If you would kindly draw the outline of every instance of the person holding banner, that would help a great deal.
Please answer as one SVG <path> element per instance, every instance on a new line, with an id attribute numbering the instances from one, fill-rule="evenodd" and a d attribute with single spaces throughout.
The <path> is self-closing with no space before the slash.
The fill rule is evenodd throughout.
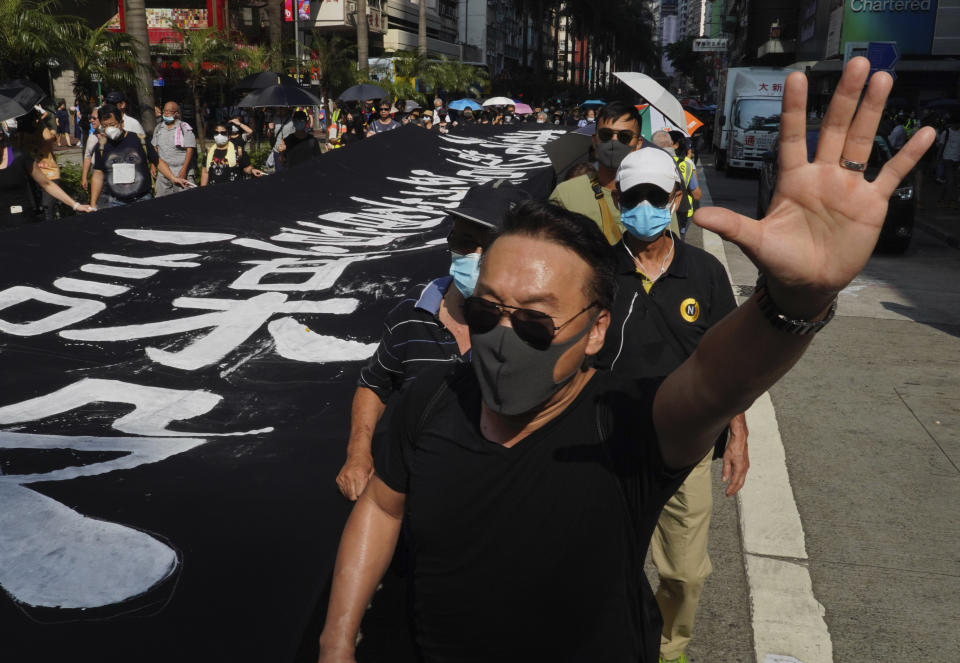
<path id="1" fill-rule="evenodd" d="M 404 522 L 413 565 L 414 624 L 423 661 L 635 661 L 656 662 L 662 623 L 641 563 L 661 508 L 731 420 L 785 375 L 835 313 L 838 295 L 865 266 L 875 247 L 892 193 L 934 140 L 933 129 L 920 129 L 871 182 L 863 176 L 892 78 L 882 71 L 870 76 L 870 61 L 856 56 L 846 65 L 823 122 L 815 158 L 808 162 L 806 140 L 806 76 L 796 71 L 786 78 L 780 136 L 780 175 L 769 215 L 758 221 L 721 208 L 700 208 L 696 223 L 734 243 L 758 266 L 761 276 L 752 297 L 706 332 L 691 356 L 665 379 L 622 380 L 593 368 L 592 359 L 603 346 L 616 287 L 614 253 L 595 223 L 552 204 L 526 203 L 511 212 L 499 237 L 486 249 L 474 295 L 466 299 L 462 314 L 470 332 L 471 363 L 422 374 L 402 396 L 377 459 L 376 472 L 351 513 L 341 539 L 319 652 L 321 663 L 352 663 L 361 619 L 393 554 Z"/>
<path id="2" fill-rule="evenodd" d="M 462 363 L 470 352 L 469 336 L 461 311 L 465 298 L 473 294 L 482 253 L 499 232 L 505 211 L 511 205 L 530 196 L 521 189 L 503 183 L 499 180 L 470 190 L 458 208 L 449 212 L 454 222 L 446 241 L 451 253 L 450 273 L 429 283 L 417 299 L 404 299 L 388 314 L 379 346 L 360 374 L 351 412 L 351 430 L 347 448 L 347 460 L 335 480 L 345 498 L 355 501 L 362 494 L 373 472 L 372 441 L 375 427 L 385 411 L 388 401 L 424 371 L 440 363 Z"/>

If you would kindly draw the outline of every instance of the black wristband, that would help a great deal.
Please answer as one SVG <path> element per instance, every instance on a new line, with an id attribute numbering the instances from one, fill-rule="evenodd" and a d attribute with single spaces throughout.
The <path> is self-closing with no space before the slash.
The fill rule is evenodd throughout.
<path id="1" fill-rule="evenodd" d="M 755 291 L 758 296 L 757 303 L 762 314 L 775 329 L 795 335 L 812 335 L 817 333 L 831 321 L 835 314 L 837 307 L 837 298 L 833 300 L 824 319 L 817 321 L 808 321 L 792 319 L 784 314 L 770 297 L 766 284 L 766 276 L 761 273 L 756 283 Z"/>

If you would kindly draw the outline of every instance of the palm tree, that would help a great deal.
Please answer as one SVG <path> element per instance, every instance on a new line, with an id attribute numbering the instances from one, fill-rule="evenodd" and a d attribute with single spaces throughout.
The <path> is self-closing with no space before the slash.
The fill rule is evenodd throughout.
<path id="1" fill-rule="evenodd" d="M 233 68 L 234 64 L 243 60 L 244 52 L 237 50 L 215 27 L 201 30 L 176 29 L 182 40 L 182 50 L 179 56 L 179 61 L 192 95 L 197 119 L 197 137 L 200 142 L 200 149 L 205 148 L 205 130 L 200 102 L 200 93 L 217 78 L 225 79 L 227 71 Z"/>
<path id="2" fill-rule="evenodd" d="M 152 83 L 152 68 L 150 60 L 149 45 L 145 5 L 145 0 L 124 0 L 126 7 L 125 21 L 126 25 L 126 31 L 133 39 L 134 52 L 138 66 L 135 70 L 137 95 L 140 107 L 140 116 L 141 122 L 148 135 L 152 133 L 155 125 L 155 117 L 153 109 L 154 101 Z"/>
<path id="3" fill-rule="evenodd" d="M 426 57 L 428 52 L 427 29 L 427 11 L 426 0 L 419 0 L 418 13 L 418 52 L 421 56 Z"/>
<path id="4" fill-rule="evenodd" d="M 94 29 L 79 22 L 75 27 L 76 33 L 67 45 L 67 52 L 74 65 L 74 91 L 79 96 L 91 96 L 96 90 L 96 81 L 107 89 L 128 89 L 137 85 L 137 70 L 139 63 L 134 51 L 134 38 L 129 34 L 109 31 L 105 25 Z"/>
<path id="5" fill-rule="evenodd" d="M 280 52 L 282 37 L 283 11 L 284 0 L 267 0 L 267 7 L 269 26 L 269 30 L 268 34 L 271 51 L 274 57 L 271 65 L 275 70 L 279 70 L 282 66 Z"/>
<path id="6" fill-rule="evenodd" d="M 338 93 L 357 82 L 357 73 L 354 61 L 354 54 L 356 47 L 340 35 L 323 36 L 314 31 L 310 54 L 309 66 L 317 70 L 317 77 L 320 83 L 321 95 L 326 98 L 330 98 L 332 92 Z"/>
<path id="7" fill-rule="evenodd" d="M 358 69 L 363 75 L 363 78 L 367 78 L 369 67 L 369 38 L 367 18 L 367 5 L 366 0 L 357 0 L 356 7 L 357 47 Z"/>
<path id="8" fill-rule="evenodd" d="M 27 78 L 44 70 L 48 59 L 63 52 L 71 37 L 71 27 L 81 20 L 76 17 L 53 15 L 54 4 L 48 1 L 38 3 L 27 0 L 0 0 L 0 79 Z"/>

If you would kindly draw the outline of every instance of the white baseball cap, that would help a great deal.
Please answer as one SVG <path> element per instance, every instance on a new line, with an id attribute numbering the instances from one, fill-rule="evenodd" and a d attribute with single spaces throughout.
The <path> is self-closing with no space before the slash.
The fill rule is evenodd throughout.
<path id="1" fill-rule="evenodd" d="M 647 183 L 654 184 L 668 193 L 672 192 L 675 184 L 680 182 L 679 176 L 676 165 L 672 157 L 662 149 L 655 147 L 644 147 L 627 155 L 622 162 L 616 174 L 616 181 L 621 191 L 627 191 L 637 185 Z"/>

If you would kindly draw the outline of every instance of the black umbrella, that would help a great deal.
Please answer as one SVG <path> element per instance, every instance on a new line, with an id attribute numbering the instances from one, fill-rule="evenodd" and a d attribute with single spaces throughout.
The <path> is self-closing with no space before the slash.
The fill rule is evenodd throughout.
<path id="1" fill-rule="evenodd" d="M 261 90 L 252 92 L 239 102 L 238 107 L 283 107 L 306 106 L 321 106 L 323 102 L 311 93 L 295 85 L 273 85 Z"/>
<path id="2" fill-rule="evenodd" d="M 29 112 L 47 94 L 39 87 L 26 79 L 14 79 L 0 82 L 0 119 L 4 120 L 21 116 Z"/>
<path id="3" fill-rule="evenodd" d="M 372 99 L 377 100 L 387 97 L 388 93 L 380 87 L 372 84 L 363 83 L 346 89 L 341 95 L 339 99 L 342 101 L 363 101 Z"/>
<path id="4" fill-rule="evenodd" d="M 268 87 L 276 85 L 296 85 L 296 80 L 285 74 L 269 71 L 265 71 L 249 75 L 240 80 L 233 88 L 233 91 L 256 90 L 261 90 Z"/>

